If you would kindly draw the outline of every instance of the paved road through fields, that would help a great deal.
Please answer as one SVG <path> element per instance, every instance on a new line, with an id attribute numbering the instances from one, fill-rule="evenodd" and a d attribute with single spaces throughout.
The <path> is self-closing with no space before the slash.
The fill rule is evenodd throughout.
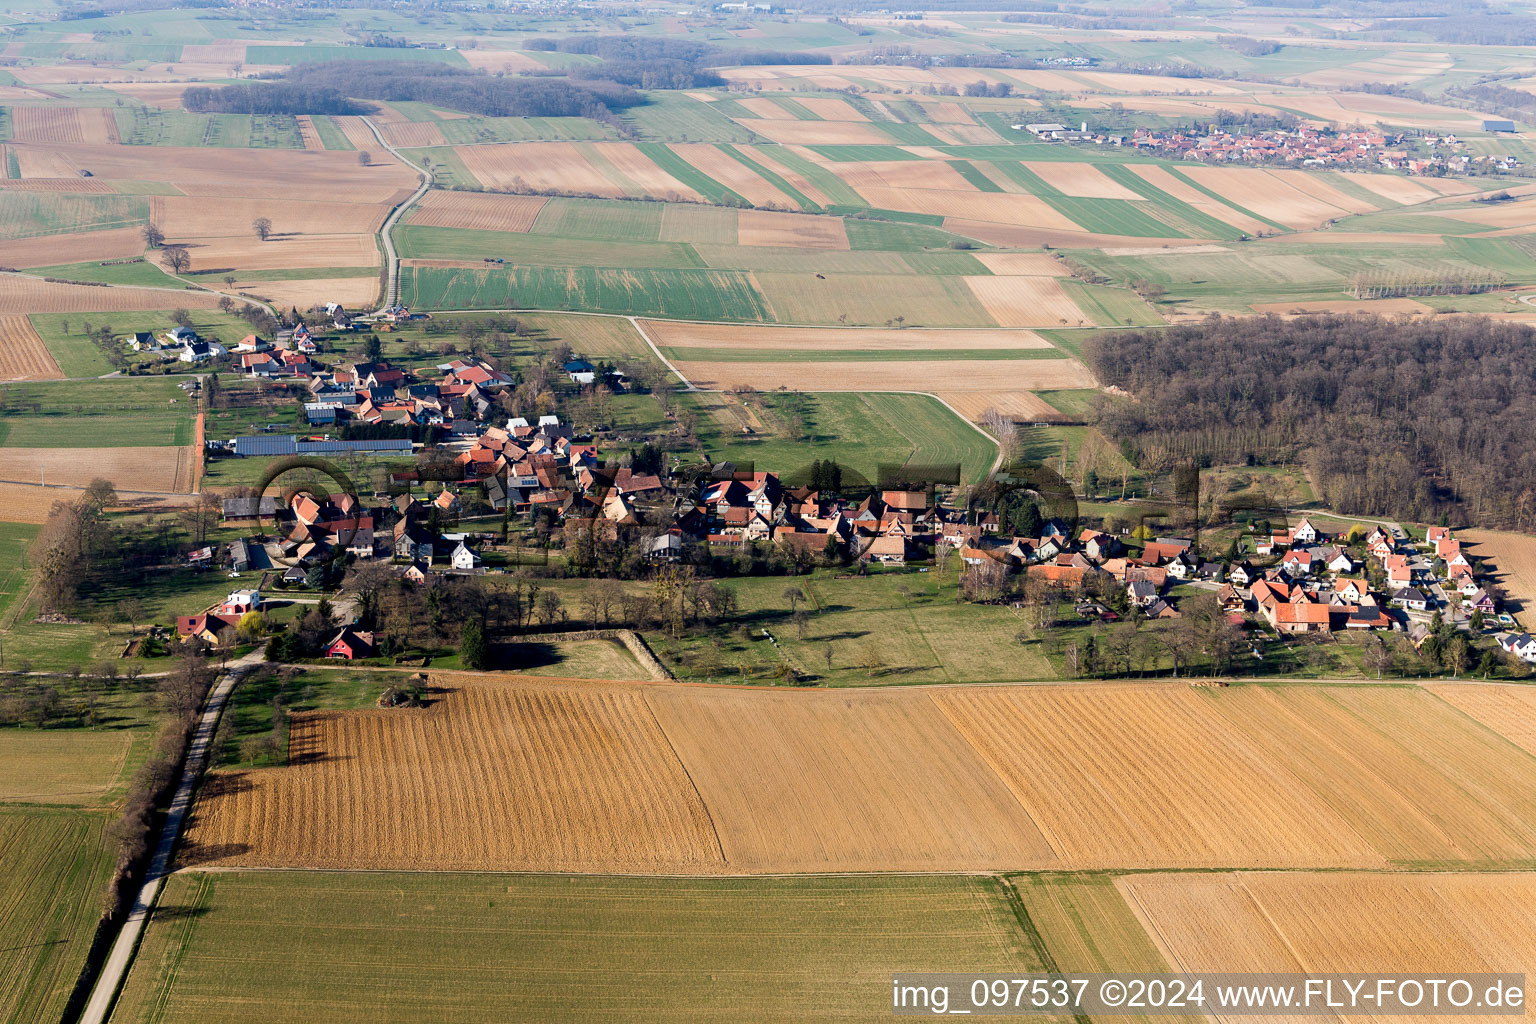
<path id="1" fill-rule="evenodd" d="M 262 660 L 266 646 L 262 645 L 228 666 L 210 692 L 188 749 L 181 777 L 142 886 L 97 978 L 89 1000 L 79 1020 L 83 1024 L 105 1024 L 132 960 L 149 913 L 157 898 L 206 761 L 218 720 L 230 693 L 242 675 Z"/>
<path id="2" fill-rule="evenodd" d="M 434 177 L 429 167 L 422 167 L 413 163 L 387 142 L 379 129 L 369 117 L 360 118 L 384 149 L 407 166 L 418 171 L 422 177 L 418 189 L 391 212 L 379 229 L 379 237 L 383 245 L 387 271 L 385 295 L 380 312 L 396 305 L 399 292 L 399 260 L 392 241 L 392 228 L 409 208 L 425 195 L 433 183 Z"/>

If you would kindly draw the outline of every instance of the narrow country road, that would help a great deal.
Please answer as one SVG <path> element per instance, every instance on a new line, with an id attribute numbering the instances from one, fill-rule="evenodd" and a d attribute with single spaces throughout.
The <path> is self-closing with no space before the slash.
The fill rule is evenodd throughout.
<path id="1" fill-rule="evenodd" d="M 181 777 L 142 886 L 96 980 L 88 1002 L 79 1019 L 80 1024 L 105 1024 L 137 948 L 147 917 L 157 898 L 187 816 L 197 784 L 205 766 L 214 733 L 228 696 L 242 675 L 263 659 L 263 645 L 228 665 L 209 693 L 188 750 Z"/>
<path id="2" fill-rule="evenodd" d="M 415 192 L 392 210 L 379 229 L 379 236 L 383 245 L 387 271 L 385 293 L 380 311 L 386 310 L 396 304 L 399 292 L 399 260 L 392 241 L 392 229 L 406 211 L 428 191 L 433 183 L 433 174 L 429 168 L 417 166 L 386 141 L 379 129 L 369 117 L 360 118 L 383 148 L 402 163 L 418 171 L 421 175 L 421 183 Z"/>

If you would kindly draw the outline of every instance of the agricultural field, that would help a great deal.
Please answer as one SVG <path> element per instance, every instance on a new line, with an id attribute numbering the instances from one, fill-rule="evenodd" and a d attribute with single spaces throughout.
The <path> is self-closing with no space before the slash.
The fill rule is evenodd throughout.
<path id="1" fill-rule="evenodd" d="M 1129 876 L 1118 881 L 1122 891 L 1160 941 L 1175 971 L 1335 972 L 1432 971 L 1451 963 L 1466 971 L 1527 971 L 1536 958 L 1529 930 L 1523 926 L 1536 903 L 1536 879 L 1528 874 L 1489 875 L 1461 874 L 1246 873 L 1217 876 L 1194 874 Z"/>
<path id="2" fill-rule="evenodd" d="M 1466 530 L 1457 532 L 1479 557 L 1490 563 L 1494 578 L 1506 591 L 1518 620 L 1528 628 L 1536 628 L 1536 539 L 1528 535 L 1484 530 Z"/>
<path id="3" fill-rule="evenodd" d="M 6 1020 L 59 1020 L 86 959 L 114 862 L 103 834 L 110 817 L 98 811 L 51 809 L 8 805 L 0 811 L 0 849 L 5 849 L 7 869 L 0 884 L 0 979 L 0 1015 Z"/>
<path id="4" fill-rule="evenodd" d="M 642 685 L 454 680 L 422 711 L 313 712 L 293 717 L 289 766 L 218 774 L 206 786 L 190 839 L 188 862 L 249 866 L 630 871 L 697 874 L 870 870 L 1052 868 L 1484 866 L 1527 862 L 1536 846 L 1531 800 L 1536 759 L 1420 688 L 1368 686 L 1206 689 L 1174 684 L 785 693 Z M 402 758 L 420 770 L 387 776 L 377 766 Z M 523 733 L 563 738 L 550 746 L 518 743 Z M 878 805 L 878 839 L 859 824 Z M 886 659 L 901 660 L 894 632 L 886 632 Z M 793 807 L 817 807 L 817 813 L 780 816 Z M 311 823 L 273 830 L 268 821 Z M 398 812 L 375 814 L 384 799 Z"/>
<path id="5" fill-rule="evenodd" d="M 63 376 L 61 369 L 28 318 L 20 315 L 0 316 L 0 380 L 11 381 L 57 379 Z"/>
<path id="6" fill-rule="evenodd" d="M 358 875 L 318 872 L 181 873 L 171 876 L 113 1022 L 234 1022 L 258 1011 L 264 1020 L 298 1022 L 321 1014 L 333 1021 L 415 1022 L 443 1012 L 457 1020 L 545 1021 L 554 1016 L 583 1019 L 735 1021 L 749 1004 L 755 1021 L 800 1021 L 811 1005 L 851 1022 L 888 1019 L 891 965 L 941 963 L 956 970 L 1040 971 L 1042 963 L 1011 908 L 1002 883 L 990 878 L 876 876 L 737 880 L 584 878 L 461 874 Z M 378 954 L 361 958 L 333 942 L 337 926 Z M 624 979 L 623 985 L 576 983 L 598 975 Z M 473 932 L 476 942 L 448 941 Z"/>
<path id="7" fill-rule="evenodd" d="M 818 458 L 872 480 L 893 467 L 955 468 L 963 485 L 983 482 L 1008 439 L 1021 458 L 1149 485 L 1093 425 L 1107 397 L 1080 357 L 1085 332 L 1223 317 L 1359 311 L 1411 318 L 1474 312 L 1536 323 L 1534 122 L 1498 133 L 1485 120 L 1533 116 L 1528 17 L 1506 15 L 1509 43 L 1466 45 L 1483 14 L 1377 24 L 1324 9 L 1222 5 L 1105 15 L 1072 1 L 1054 11 L 819 14 L 651 9 L 107 10 L 86 21 L 10 11 L 0 52 L 0 664 L 55 674 L 0 677 L 0 703 L 45 682 L 100 713 L 96 725 L 0 728 L 0 1021 L 67 1021 L 113 863 L 111 823 L 160 721 L 148 681 L 81 690 L 130 637 L 107 613 L 130 598 L 158 622 L 212 604 L 240 582 L 167 564 L 97 569 L 71 618 L 40 617 L 29 545 L 49 507 L 102 476 L 120 488 L 115 522 L 181 534 L 203 461 L 195 440 L 298 425 L 295 402 L 243 379 L 204 424 L 171 376 L 118 378 L 93 329 L 164 331 L 183 308 L 198 331 L 228 344 L 252 331 L 210 288 L 278 307 L 373 309 L 392 280 L 378 232 L 425 174 L 433 187 L 392 226 L 401 302 L 434 317 L 380 333 L 381 358 L 419 372 L 472 351 L 523 377 L 557 347 L 618 365 L 639 387 L 604 398 L 509 390 L 507 416 L 556 410 L 620 459 L 652 440 L 684 466 L 724 460 L 802 480 Z M 1263 670 L 1320 683 L 1067 682 L 1063 644 L 1116 635 L 1082 624 L 1045 628 L 1033 607 L 962 601 L 959 557 L 931 565 L 722 578 L 735 610 L 689 631 L 645 627 L 645 641 L 676 680 L 658 681 L 620 643 L 516 636 L 495 645 L 496 674 L 467 672 L 459 651 L 434 652 L 425 707 L 380 709 L 377 694 L 419 668 L 387 664 L 262 667 L 234 692 L 186 840 L 112 1018 L 116 1021 L 742 1020 L 885 1019 L 894 971 L 1505 970 L 1535 967 L 1536 701 L 1529 688 L 1480 681 L 1385 685 L 1361 681 L 1362 639 L 1269 644 Z M 498 116 L 413 100 L 374 100 L 364 115 L 211 113 L 184 109 L 187 88 L 272 80 L 301 63 L 423 60 L 556 94 L 601 67 L 606 37 L 623 33 L 646 48 L 685 42 L 704 51 L 692 86 L 686 68 L 628 68 L 641 102 L 590 117 Z M 1243 130 L 1246 117 L 1379 134 L 1368 162 L 1304 168 L 1157 154 L 1132 132 Z M 505 591 L 525 562 L 574 617 L 594 585 L 549 551 L 490 545 L 482 586 Z M 1536 605 L 1536 541 L 1466 530 L 1526 628 Z M 1296 467 L 1217 467 L 1216 485 L 1317 502 Z M 1131 671 L 1178 674 L 1175 630 L 1146 623 L 1167 649 L 1100 648 Z M 190 250 L 184 281 L 167 276 L 144 228 Z M 1449 153 L 1477 162 L 1442 175 L 1382 167 Z M 212 462 L 217 489 L 252 483 L 256 459 Z M 1082 125 L 1094 142 L 1048 142 L 1024 125 Z M 478 333 L 473 320 L 515 310 L 519 328 Z M 356 356 L 361 339 L 324 344 L 327 364 Z M 272 619 L 286 625 L 311 605 L 274 599 Z"/>
<path id="8" fill-rule="evenodd" d="M 172 378 L 140 380 L 112 380 L 60 383 L 10 384 L 5 389 L 6 416 L 0 423 L 0 447 L 40 449 L 96 449 L 104 445 L 126 448 L 148 448 L 158 446 L 185 446 L 191 444 L 194 408 Z"/>

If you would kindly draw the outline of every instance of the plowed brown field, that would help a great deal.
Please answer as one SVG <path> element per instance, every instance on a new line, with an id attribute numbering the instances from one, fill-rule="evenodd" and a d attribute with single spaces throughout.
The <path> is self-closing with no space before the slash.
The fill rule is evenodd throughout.
<path id="1" fill-rule="evenodd" d="M 1347 215 L 1344 209 L 1291 186 L 1283 180 L 1258 169 L 1200 166 L 1191 166 L 1181 169 L 1189 178 L 1245 209 L 1291 228 L 1302 229 L 1316 228 L 1325 222 Z"/>
<path id="2" fill-rule="evenodd" d="M 378 141 L 360 117 L 354 116 L 338 116 L 332 118 L 347 140 L 359 151 L 376 150 L 380 148 Z"/>
<path id="3" fill-rule="evenodd" d="M 303 143 L 304 150 L 324 151 L 325 147 L 314 125 L 311 117 L 307 115 L 299 115 L 295 118 Z"/>
<path id="4" fill-rule="evenodd" d="M 1430 684 L 1427 688 L 1441 698 L 1536 756 L 1536 688 L 1498 685 Z"/>
<path id="5" fill-rule="evenodd" d="M 746 386 L 768 391 L 780 386 L 807 391 L 912 391 L 916 392 L 1037 390 L 1092 387 L 1092 376 L 1084 366 L 1073 359 L 991 360 L 953 359 L 940 362 L 908 361 L 822 361 L 801 363 L 778 361 L 750 362 L 672 361 L 680 373 L 697 386 L 721 391 Z"/>
<path id="6" fill-rule="evenodd" d="M 1028 814 L 963 739 L 926 701 L 900 693 L 868 693 L 851 700 L 837 695 L 808 695 L 670 687 L 650 693 L 649 701 L 715 821 L 728 865 L 741 872 L 866 870 L 874 866 L 903 870 L 944 869 L 962 862 L 978 868 L 1052 864 L 1057 859 Z"/>
<path id="7" fill-rule="evenodd" d="M 739 245 L 847 250 L 849 243 L 842 219 L 798 214 L 743 210 L 738 213 L 738 235 Z"/>
<path id="8" fill-rule="evenodd" d="M 813 202 L 822 206 L 831 205 L 831 199 L 799 171 L 783 163 L 775 158 L 770 147 L 759 147 L 751 153 L 754 160 L 768 169 L 778 174 L 794 188 Z"/>
<path id="9" fill-rule="evenodd" d="M 62 371 L 27 317 L 20 315 L 0 315 L 0 379 L 9 381 L 58 379 L 63 377 Z"/>
<path id="10" fill-rule="evenodd" d="M 1536 629 L 1536 537 L 1528 535 L 1484 530 L 1459 531 L 1458 536 L 1465 542 L 1476 546 L 1476 556 L 1493 565 L 1496 578 L 1508 597 L 1518 604 L 1515 615 L 1527 629 Z"/>
<path id="11" fill-rule="evenodd" d="M 445 145 L 446 141 L 437 125 L 432 122 L 400 122 L 384 125 L 381 130 L 386 140 L 392 145 L 398 148 L 416 148 Z"/>
<path id="12" fill-rule="evenodd" d="M 670 347 L 739 348 L 750 351 L 773 349 L 808 350 L 930 351 L 952 349 L 1027 349 L 1051 347 L 1050 342 L 1033 331 L 1021 330 L 870 329 L 749 326 L 672 321 L 641 320 L 640 325 L 657 344 Z"/>
<path id="13" fill-rule="evenodd" d="M 193 859 L 235 865 L 684 873 L 1215 867 L 1386 867 L 1390 860 L 1522 864 L 1536 851 L 1536 760 L 1422 690 L 1380 687 L 1207 690 L 1166 684 L 793 692 L 664 684 L 479 679 L 437 676 L 438 698 L 428 710 L 317 713 L 294 716 L 291 767 L 216 774 L 200 800 L 189 837 Z"/>
<path id="14" fill-rule="evenodd" d="M 525 232 L 531 229 L 539 213 L 549 200 L 545 196 L 520 196 L 435 190 L 427 193 L 412 209 L 410 223 L 418 225 L 496 231 Z"/>
<path id="15" fill-rule="evenodd" d="M 234 286 L 236 292 L 263 297 L 281 308 L 295 307 L 302 311 L 331 302 L 336 302 L 351 310 L 372 308 L 379 298 L 379 277 L 375 275 L 329 278 L 297 278 L 290 280 L 239 280 Z"/>
<path id="16" fill-rule="evenodd" d="M 987 312 L 1002 327 L 1046 327 L 1063 325 L 1078 326 L 1089 324 L 1086 314 L 1065 294 L 1057 277 L 1027 277 L 978 276 L 965 278 L 966 283 Z"/>
<path id="17" fill-rule="evenodd" d="M 203 236 L 226 236 L 261 244 L 254 236 L 251 223 L 260 216 L 272 220 L 273 241 L 303 235 L 371 234 L 377 230 L 387 212 L 384 203 L 356 202 L 344 193 L 334 201 L 302 201 L 253 198 L 210 202 L 207 198 L 190 196 L 152 197 L 151 218 L 172 242 Z M 353 265 L 321 263 L 308 265 Z"/>
<path id="18" fill-rule="evenodd" d="M 53 492 L 54 486 L 84 487 L 97 477 L 108 479 L 115 487 L 141 492 L 188 493 L 192 490 L 196 453 L 191 446 L 147 446 L 112 448 L 28 448 L 0 447 L 0 481 L 22 484 L 47 484 L 46 492 Z"/>
<path id="19" fill-rule="evenodd" d="M 1366 687 L 1290 688 L 1269 693 L 1242 687 L 1213 693 L 1191 688 L 1032 688 L 1030 692 L 955 690 L 934 697 L 1013 788 L 1065 861 L 1081 866 L 1278 866 L 1365 865 L 1396 861 L 1516 862 L 1535 851 L 1536 761 L 1421 690 Z"/>
<path id="20" fill-rule="evenodd" d="M 1024 166 L 1067 196 L 1144 201 L 1144 197 L 1111 179 L 1095 166 L 1086 163 L 1047 161 L 1026 161 Z"/>
<path id="21" fill-rule="evenodd" d="M 47 520 L 53 504 L 60 501 L 73 502 L 83 495 L 83 489 L 43 487 L 32 485 L 0 482 L 0 522 L 42 523 Z"/>
<path id="22" fill-rule="evenodd" d="M 282 150 L 110 145 L 38 144 L 12 143 L 24 177 L 70 178 L 84 167 L 101 179 L 204 184 L 234 189 L 230 194 L 260 195 L 240 190 L 267 186 L 281 188 L 296 199 L 333 195 L 352 196 L 357 189 L 415 187 L 417 175 L 396 160 L 378 160 L 366 168 L 358 164 L 355 153 Z"/>
<path id="23" fill-rule="evenodd" d="M 188 247 L 193 271 L 235 268 L 242 270 L 282 270 L 297 267 L 377 267 L 381 258 L 373 234 L 313 234 L 276 236 L 264 242 L 249 234 L 242 236 L 181 236 L 175 241 Z"/>
<path id="24" fill-rule="evenodd" d="M 755 206 L 763 208 L 792 210 L 799 208 L 795 202 L 771 183 L 712 144 L 672 144 L 671 149 L 698 170 L 741 195 Z"/>
<path id="25" fill-rule="evenodd" d="M 0 274 L 0 313 L 85 312 L 164 309 L 169 307 L 210 308 L 217 305 L 218 296 L 205 291 L 124 287 L 101 287 L 53 283 L 16 274 Z"/>
<path id="26" fill-rule="evenodd" d="M 77 232 L 0 241 L 0 265 L 22 268 L 57 265 L 80 262 L 114 260 L 142 255 L 145 247 L 140 228 L 122 228 L 102 231 Z M 174 283 L 167 279 L 168 286 Z"/>
<path id="27" fill-rule="evenodd" d="M 724 864 L 708 813 L 637 688 L 594 684 L 558 687 L 489 683 L 456 685 L 430 710 L 311 713 L 293 716 L 288 768 L 213 775 L 206 787 L 189 833 L 190 860 L 203 855 L 222 863 L 321 866 L 479 869 L 489 867 L 584 871 L 720 871 Z"/>
<path id="28" fill-rule="evenodd" d="M 1129 876 L 1117 883 L 1141 916 L 1175 972 L 1226 971 L 1249 972 L 1368 973 L 1515 972 L 1536 972 L 1536 932 L 1529 925 L 1536 913 L 1536 874 L 1475 874 L 1243 873 L 1217 876 L 1194 874 Z"/>
<path id="29" fill-rule="evenodd" d="M 970 391 L 966 392 L 936 391 L 932 393 L 962 416 L 974 422 L 981 422 L 990 410 L 994 410 L 1006 417 L 1021 422 L 1042 422 L 1065 419 L 1063 415 L 1043 399 L 1029 391 Z"/>
<path id="30" fill-rule="evenodd" d="M 51 144 L 58 143 L 84 143 L 88 141 L 105 142 L 105 138 L 87 139 L 80 108 L 52 106 L 18 106 L 12 108 L 13 126 L 13 137 L 20 142 Z M 92 118 L 97 121 L 98 131 L 100 125 L 99 118 Z"/>

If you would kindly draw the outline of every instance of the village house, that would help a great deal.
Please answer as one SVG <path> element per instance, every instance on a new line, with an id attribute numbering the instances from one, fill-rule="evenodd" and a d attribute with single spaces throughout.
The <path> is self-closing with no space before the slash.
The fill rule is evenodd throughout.
<path id="1" fill-rule="evenodd" d="M 372 657 L 376 654 L 375 637 L 371 631 L 361 631 L 349 626 L 342 629 L 324 648 L 324 657 L 328 659 L 340 659 L 349 660 Z"/>

